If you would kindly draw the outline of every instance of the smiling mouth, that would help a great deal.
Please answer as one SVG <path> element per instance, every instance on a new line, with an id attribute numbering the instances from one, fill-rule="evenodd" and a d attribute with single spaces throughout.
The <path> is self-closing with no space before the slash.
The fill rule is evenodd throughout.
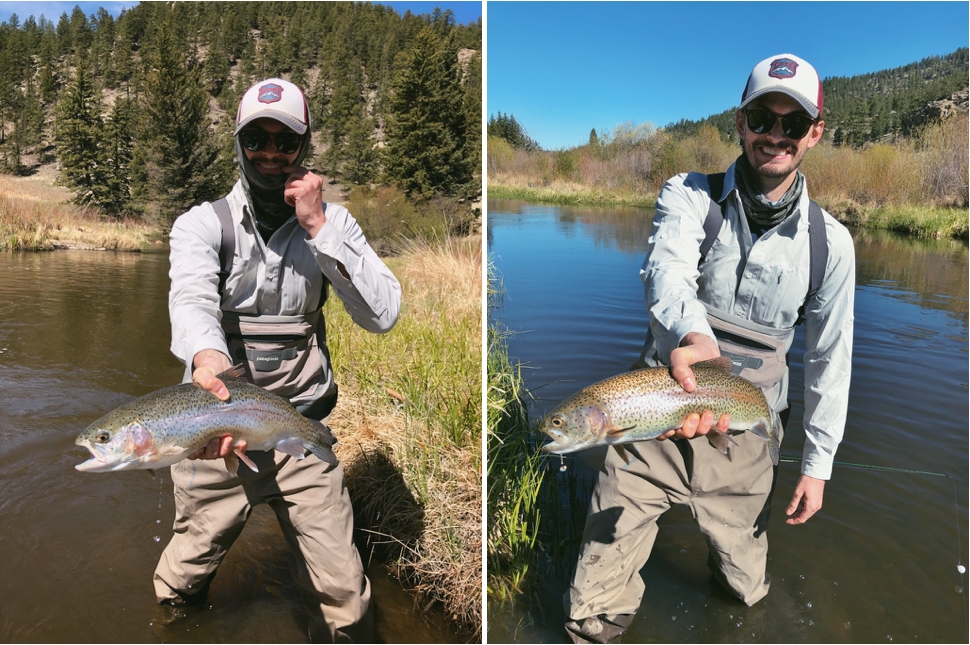
<path id="1" fill-rule="evenodd" d="M 776 157 L 785 155 L 794 156 L 795 150 L 788 146 L 780 146 L 776 147 L 768 146 L 759 146 L 759 151 L 768 156 Z"/>

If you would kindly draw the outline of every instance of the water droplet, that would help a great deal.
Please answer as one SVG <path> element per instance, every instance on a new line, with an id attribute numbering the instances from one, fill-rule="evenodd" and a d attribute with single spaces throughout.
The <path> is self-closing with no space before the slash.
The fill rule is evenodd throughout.
<path id="1" fill-rule="evenodd" d="M 568 468 L 568 466 L 564 464 L 563 463 L 560 467 L 560 472 L 565 472 Z"/>
<path id="2" fill-rule="evenodd" d="M 740 621 L 736 623 L 736 625 L 739 629 L 742 625 L 742 622 Z"/>
<path id="3" fill-rule="evenodd" d="M 809 601 L 806 605 L 807 608 L 811 609 L 812 607 L 812 603 L 810 602 Z"/>
<path id="4" fill-rule="evenodd" d="M 814 625 L 814 621 L 813 620 L 809 620 L 809 623 L 808 621 L 809 626 L 813 626 Z"/>
<path id="5" fill-rule="evenodd" d="M 963 574 L 966 572 L 966 568 L 961 564 L 959 564 L 957 568 L 959 573 L 962 574 Z"/>
<path id="6" fill-rule="evenodd" d="M 162 520 L 158 519 L 156 520 L 156 524 L 160 524 L 160 521 Z"/>
<path id="7" fill-rule="evenodd" d="M 959 594 L 962 594 L 963 592 L 963 588 L 959 585 L 957 585 L 955 589 L 955 592 Z"/>
<path id="8" fill-rule="evenodd" d="M 160 536 L 154 536 L 153 539 L 156 543 L 159 542 L 160 542 Z"/>
<path id="9" fill-rule="evenodd" d="M 687 549 L 681 549 L 680 552 L 682 554 L 686 554 L 688 553 Z"/>
<path id="10" fill-rule="evenodd" d="M 802 574 L 800 575 L 800 579 L 804 580 L 806 575 Z"/>
<path id="11" fill-rule="evenodd" d="M 677 617 L 674 615 L 675 616 L 671 616 L 671 620 L 676 620 Z"/>

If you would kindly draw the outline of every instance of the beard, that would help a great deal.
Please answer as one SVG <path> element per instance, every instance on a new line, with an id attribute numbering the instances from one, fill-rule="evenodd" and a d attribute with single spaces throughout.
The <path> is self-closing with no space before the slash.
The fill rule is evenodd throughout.
<path id="1" fill-rule="evenodd" d="M 799 167 L 805 155 L 805 150 L 799 150 L 797 145 L 789 143 L 767 146 L 787 150 L 791 155 L 788 163 L 780 165 L 774 164 L 770 160 L 758 162 L 754 144 L 749 145 L 743 136 L 740 141 L 744 155 L 752 169 L 762 178 L 770 180 L 784 179 L 796 171 Z"/>

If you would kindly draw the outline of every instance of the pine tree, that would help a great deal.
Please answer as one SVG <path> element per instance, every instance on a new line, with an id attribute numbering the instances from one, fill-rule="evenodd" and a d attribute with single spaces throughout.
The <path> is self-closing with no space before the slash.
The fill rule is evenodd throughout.
<path id="1" fill-rule="evenodd" d="M 177 50 L 170 25 L 163 24 L 156 33 L 155 49 L 140 106 L 143 116 L 137 130 L 137 153 L 133 161 L 137 180 L 142 184 L 136 194 L 152 218 L 170 222 L 193 205 L 219 197 L 231 187 L 229 166 L 221 157 L 218 145 L 209 128 L 208 97 L 201 79 L 201 68 L 189 65 L 185 54 Z"/>
<path id="2" fill-rule="evenodd" d="M 470 166 L 465 155 L 465 119 L 462 107 L 462 93 L 455 52 L 447 49 L 431 27 L 424 27 L 417 36 L 411 49 L 400 56 L 387 108 L 385 172 L 389 180 L 401 187 L 407 194 L 427 197 L 435 194 L 456 195 L 468 190 L 472 178 Z"/>
<path id="3" fill-rule="evenodd" d="M 75 203 L 85 205 L 96 203 L 96 190 L 98 166 L 101 161 L 98 146 L 102 136 L 103 126 L 100 114 L 100 99 L 88 75 L 88 71 L 82 58 L 78 57 L 75 63 L 76 70 L 73 81 L 64 88 L 64 95 L 59 102 L 56 127 L 57 154 L 61 161 L 63 179 L 76 193 Z"/>
<path id="4" fill-rule="evenodd" d="M 137 109 L 135 101 L 127 97 L 119 97 L 116 101 L 109 118 L 105 124 L 105 130 L 102 167 L 104 171 L 101 181 L 103 192 L 100 205 L 110 215 L 118 216 L 124 213 L 131 201 L 131 175 L 130 171 L 134 142 L 134 131 Z"/>

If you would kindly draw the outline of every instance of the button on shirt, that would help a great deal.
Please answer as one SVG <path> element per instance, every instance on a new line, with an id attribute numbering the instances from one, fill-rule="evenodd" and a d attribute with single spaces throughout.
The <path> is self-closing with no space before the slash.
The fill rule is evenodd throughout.
<path id="1" fill-rule="evenodd" d="M 711 203 L 706 175 L 698 173 L 681 174 L 668 181 L 658 198 L 647 257 L 640 273 L 651 323 L 644 353 L 668 365 L 670 353 L 688 333 L 697 332 L 715 338 L 706 318 L 705 302 L 742 319 L 777 329 L 793 328 L 809 288 L 808 189 L 802 193 L 796 213 L 754 241 L 734 181 L 734 165 L 725 174 L 724 223 L 700 271 L 700 246 L 705 236 L 703 225 Z M 822 286 L 805 309 L 805 443 L 801 473 L 820 479 L 829 479 L 835 454 L 845 427 L 851 369 L 855 275 L 854 247 L 848 230 L 823 211 L 828 245 L 828 259 Z"/>
<path id="2" fill-rule="evenodd" d="M 227 198 L 235 228 L 236 240 L 232 267 L 221 298 L 218 292 L 219 251 L 222 235 L 218 217 L 209 202 L 195 207 L 176 219 L 170 237 L 170 279 L 169 307 L 172 326 L 172 352 L 187 366 L 201 350 L 210 349 L 229 354 L 220 323 L 222 310 L 248 315 L 300 315 L 321 307 L 320 296 L 325 275 L 355 323 L 373 333 L 389 332 L 397 320 L 401 297 L 400 283 L 369 246 L 358 224 L 344 207 L 333 204 L 326 204 L 326 222 L 315 238 L 309 239 L 295 216 L 286 221 L 265 243 L 257 232 L 241 182 L 237 182 Z M 351 279 L 340 273 L 338 262 L 344 266 Z"/>

